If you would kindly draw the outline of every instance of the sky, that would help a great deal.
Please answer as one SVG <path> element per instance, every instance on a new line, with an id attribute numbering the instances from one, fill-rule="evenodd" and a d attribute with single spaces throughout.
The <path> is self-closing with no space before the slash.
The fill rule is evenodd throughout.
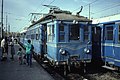
<path id="1" fill-rule="evenodd" d="M 50 9 L 42 5 L 51 5 L 56 6 L 63 10 L 67 10 L 72 12 L 72 14 L 77 14 L 75 13 L 79 11 L 81 6 L 83 6 L 83 9 L 81 13 L 79 14 L 81 15 L 89 18 L 89 17 L 94 19 L 97 18 L 98 18 L 111 15 L 118 14 L 120 13 L 120 0 L 3 0 L 5 2 L 4 3 L 4 28 L 6 25 L 6 15 L 7 17 L 7 25 L 10 25 L 10 31 L 13 32 L 18 32 L 22 31 L 24 27 L 28 27 L 29 26 L 31 22 L 31 18 L 32 18 L 30 13 L 48 13 L 49 10 Z M 1 0 L 0 1 L 0 13 L 1 11 Z M 90 9 L 90 17 L 89 14 L 89 7 Z M 1 21 L 1 17 L 0 15 L 0 19 Z M 0 14 L 1 16 L 1 12 Z"/>

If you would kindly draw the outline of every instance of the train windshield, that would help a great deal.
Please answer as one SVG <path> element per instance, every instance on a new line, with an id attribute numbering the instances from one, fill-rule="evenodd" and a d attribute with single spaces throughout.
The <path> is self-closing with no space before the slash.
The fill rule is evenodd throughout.
<path id="1" fill-rule="evenodd" d="M 84 26 L 84 41 L 88 41 L 89 33 L 89 27 L 88 26 Z"/>
<path id="2" fill-rule="evenodd" d="M 49 42 L 53 42 L 54 38 L 54 25 L 48 25 L 47 30 L 47 41 Z"/>
<path id="3" fill-rule="evenodd" d="M 69 36 L 70 34 L 69 39 L 72 40 L 79 40 L 80 36 L 80 28 L 78 24 L 72 24 L 71 26 L 70 24 L 70 29 Z"/>

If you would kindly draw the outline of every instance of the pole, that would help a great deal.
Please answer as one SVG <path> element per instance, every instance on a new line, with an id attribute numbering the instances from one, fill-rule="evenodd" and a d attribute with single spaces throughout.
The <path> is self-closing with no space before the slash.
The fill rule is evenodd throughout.
<path id="1" fill-rule="evenodd" d="M 2 4 L 1 11 L 1 38 L 3 38 L 3 0 L 2 0 Z"/>
<path id="2" fill-rule="evenodd" d="M 8 34 L 10 37 L 10 23 L 8 26 Z"/>
<path id="3" fill-rule="evenodd" d="M 90 18 L 90 3 L 89 5 L 89 20 Z"/>
<path id="4" fill-rule="evenodd" d="M 7 35 L 7 13 L 6 15 L 6 37 Z"/>

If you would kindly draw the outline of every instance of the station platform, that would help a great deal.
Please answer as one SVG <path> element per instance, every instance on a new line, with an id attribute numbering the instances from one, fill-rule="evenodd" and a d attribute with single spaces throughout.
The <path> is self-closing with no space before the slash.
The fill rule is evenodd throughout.
<path id="1" fill-rule="evenodd" d="M 10 54 L 10 46 L 8 49 L 8 53 L 7 60 L 5 61 L 0 61 L 0 80 L 54 80 L 52 76 L 48 73 L 47 72 L 47 71 L 42 68 L 33 58 L 32 60 L 32 67 L 30 67 L 24 64 L 21 65 L 19 64 L 17 55 L 15 54 L 14 59 L 15 60 L 11 60 L 10 57 L 11 57 Z M 18 50 L 20 48 L 18 47 L 22 47 L 18 44 L 14 44 L 15 51 L 16 54 Z M 1 48 L 0 47 L 0 52 L 1 52 Z M 0 54 L 1 56 L 1 53 Z"/>

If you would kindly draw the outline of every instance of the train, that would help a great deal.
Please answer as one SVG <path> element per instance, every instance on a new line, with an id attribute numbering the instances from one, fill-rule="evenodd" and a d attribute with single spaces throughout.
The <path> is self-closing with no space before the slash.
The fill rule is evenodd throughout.
<path id="1" fill-rule="evenodd" d="M 85 66 L 86 64 L 91 62 L 92 56 L 92 20 L 88 19 L 87 17 L 81 16 L 78 14 L 82 11 L 81 10 L 75 15 L 73 15 L 70 11 L 62 10 L 58 8 L 50 8 L 50 9 L 49 13 L 44 16 L 37 21 L 35 22 L 27 28 L 27 30 L 21 33 L 20 43 L 25 44 L 29 38 L 34 46 L 34 51 L 35 51 L 34 55 L 39 59 L 44 58 L 42 59 L 46 59 L 49 63 L 51 65 L 55 67 L 62 66 L 64 66 L 64 74 L 68 73 L 66 72 L 71 70 L 72 67 L 78 68 L 77 67 Z"/>
<path id="2" fill-rule="evenodd" d="M 81 10 L 75 15 L 74 15 L 69 11 L 62 10 L 58 8 L 54 7 L 55 8 L 50 8 L 50 9 L 49 13 L 44 16 L 37 21 L 35 22 L 26 29 L 28 30 L 26 30 L 21 33 L 20 42 L 20 43 L 25 44 L 29 38 L 31 40 L 33 45 L 34 45 L 34 54 L 38 60 L 44 59 L 48 61 L 49 64 L 55 67 L 64 66 L 64 70 L 63 71 L 65 76 L 67 73 L 67 71 L 71 71 L 72 67 L 79 68 L 85 67 L 87 63 L 94 63 L 93 65 L 97 66 L 101 66 L 108 69 L 120 71 L 120 54 L 119 50 L 120 46 L 120 20 L 117 20 L 102 22 L 95 24 L 92 23 L 92 20 L 88 19 L 87 17 L 81 16 L 78 14 L 82 11 Z"/>
<path id="3" fill-rule="evenodd" d="M 92 56 L 97 59 L 96 60 L 98 59 L 100 62 L 102 59 L 103 64 L 104 63 L 102 67 L 106 68 L 111 70 L 120 71 L 120 20 L 110 20 L 112 21 L 101 22 L 97 24 L 96 25 L 93 29 L 93 36 L 91 37 L 96 38 L 92 40 L 94 48 L 94 49 L 91 50 L 96 54 Z"/>

